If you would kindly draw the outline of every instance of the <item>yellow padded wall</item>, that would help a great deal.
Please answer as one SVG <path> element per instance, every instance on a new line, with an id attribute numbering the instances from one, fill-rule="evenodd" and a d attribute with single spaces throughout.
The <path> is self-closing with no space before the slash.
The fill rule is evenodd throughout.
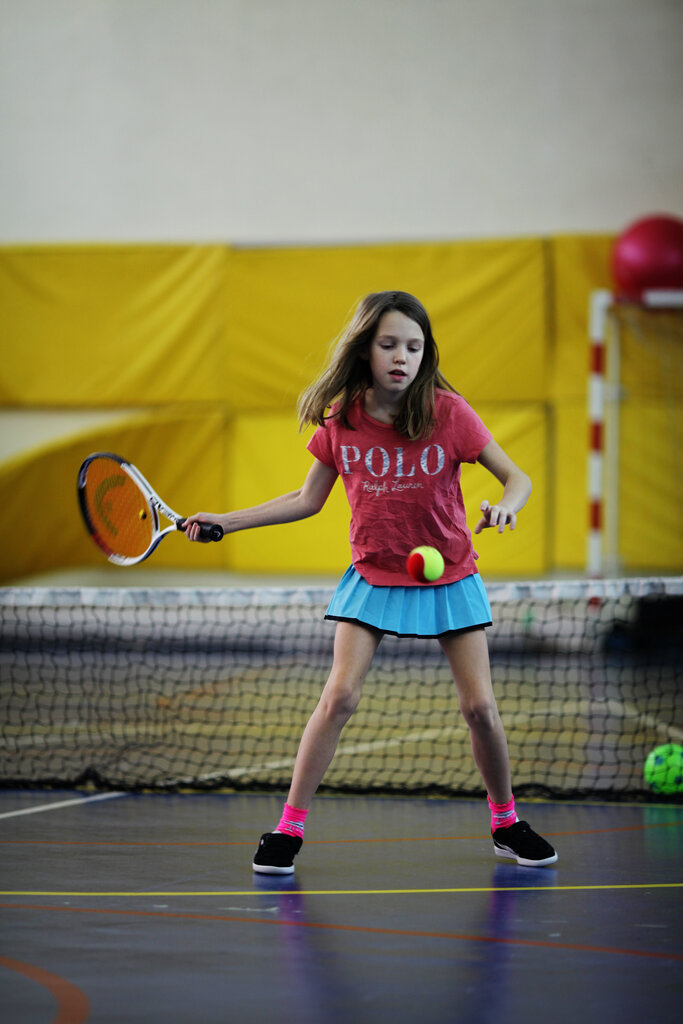
<path id="1" fill-rule="evenodd" d="M 246 531 L 228 538 L 232 543 L 231 558 L 234 569 L 239 572 L 252 573 L 340 575 L 350 561 L 348 539 L 349 512 L 342 483 L 337 481 L 323 511 L 316 516 L 300 522 Z M 230 482 L 230 508 L 242 508 L 261 503 L 279 495 L 298 489 L 303 483 L 313 459 L 306 447 L 311 431 L 299 435 L 295 413 L 241 413 L 233 423 Z"/>
<path id="2" fill-rule="evenodd" d="M 548 525 L 549 537 L 549 567 L 580 572 L 585 568 L 588 518 L 587 501 L 588 415 L 587 406 L 587 390 L 589 366 L 589 302 L 591 290 L 610 287 L 609 265 L 612 239 L 607 236 L 558 236 L 551 240 L 549 268 L 552 291 L 550 327 L 547 341 L 551 371 L 547 398 L 553 419 L 550 445 L 553 464 L 552 490 L 549 496 L 551 511 Z"/>
<path id="3" fill-rule="evenodd" d="M 142 406 L 184 402 L 211 401 L 226 398 L 225 385 L 231 378 L 223 296 L 227 274 L 228 249 L 216 246 L 58 246 L 54 247 L 8 247 L 0 249 L 0 340 L 3 356 L 0 366 L 0 401 L 1 405 L 98 408 Z"/>
<path id="4" fill-rule="evenodd" d="M 200 485 L 196 503 L 220 509 L 243 497 L 234 480 L 245 481 L 244 495 L 262 494 L 243 453 L 277 443 L 285 446 L 273 465 L 262 467 L 265 497 L 297 485 L 306 466 L 305 439 L 297 437 L 294 412 L 297 394 L 321 369 L 329 347 L 363 293 L 396 286 L 416 293 L 431 312 L 445 374 L 480 413 L 490 408 L 492 427 L 518 415 L 526 433 L 515 438 L 524 465 L 528 447 L 536 488 L 523 522 L 538 514 L 538 535 L 529 551 L 517 537 L 503 564 L 488 534 L 482 540 L 482 558 L 491 558 L 492 573 L 582 570 L 585 564 L 587 427 L 588 303 L 591 290 L 610 285 L 609 261 L 612 239 L 604 235 L 547 239 L 274 249 L 242 249 L 225 246 L 84 246 L 8 247 L 0 249 L 0 345 L 0 407 L 22 408 L 122 409 L 157 406 L 161 417 L 142 418 L 127 434 L 119 425 L 26 454 L 0 466 L 0 520 L 10 532 L 16 517 L 45 502 L 46 482 L 53 488 L 58 511 L 74 476 L 74 460 L 94 447 L 122 447 L 129 458 L 150 449 L 153 480 L 158 465 L 174 492 L 164 496 L 187 512 L 195 507 L 195 487 L 186 492 L 173 464 L 186 465 L 188 480 Z M 679 468 L 681 410 L 679 345 L 673 370 L 669 354 L 625 335 L 622 348 L 620 543 L 624 568 L 635 570 L 644 565 L 672 572 L 683 568 L 676 511 L 682 504 Z M 316 524 L 285 527 L 287 541 L 266 539 L 267 530 L 226 540 L 219 550 L 167 544 L 158 554 L 159 564 L 246 568 L 250 571 L 335 571 L 348 558 L 345 499 L 340 489 Z M 32 537 L 24 551 L 7 551 L 5 574 L 35 572 L 57 565 L 91 564 L 99 555 L 67 540 Z M 221 435 L 205 442 L 217 458 L 210 460 L 183 428 L 164 443 L 164 423 L 185 422 L 188 416 L 204 440 L 207 423 Z M 466 490 L 481 471 L 464 474 Z M 238 472 L 221 477 L 234 458 Z M 643 537 L 652 537 L 649 554 L 643 554 Z M 334 519 L 334 529 L 324 528 L 325 515 Z M 308 536 L 315 537 L 316 557 L 309 548 Z M 662 526 L 654 533 L 654 520 L 663 514 Z M 647 488 L 634 482 L 647 476 Z"/>
<path id="5" fill-rule="evenodd" d="M 475 548 L 480 556 L 479 568 L 483 576 L 525 576 L 542 574 L 546 566 L 546 511 L 547 493 L 545 412 L 540 403 L 506 411 L 485 403 L 478 410 L 502 447 L 531 475 L 535 487 L 532 498 L 520 516 L 516 533 L 502 537 L 489 530 L 475 539 Z M 232 567 L 241 572 L 259 572 L 340 575 L 350 562 L 348 531 L 350 514 L 342 483 L 338 479 L 323 511 L 316 517 L 297 523 L 248 531 L 232 537 Z M 313 460 L 305 446 L 310 433 L 298 435 L 295 417 L 289 414 L 241 415 L 236 419 L 232 436 L 231 507 L 247 507 L 300 487 Z M 464 466 L 462 476 L 470 528 L 476 524 L 481 500 L 496 501 L 502 490 L 498 482 L 481 466 Z"/>
<path id="6" fill-rule="evenodd" d="M 551 334 L 547 340 L 552 368 L 548 397 L 560 401 L 567 399 L 585 399 L 589 366 L 589 329 L 588 318 L 590 293 L 595 290 L 611 288 L 610 267 L 610 255 L 613 240 L 608 236 L 560 236 L 552 239 L 551 248 L 552 305 Z"/>
<path id="7" fill-rule="evenodd" d="M 0 336 L 4 357 L 0 372 L 0 401 L 3 405 L 95 408 L 219 401 L 237 409 L 291 408 L 296 396 L 319 371 L 329 346 L 362 294 L 387 288 L 399 288 L 417 293 L 432 314 L 445 370 L 459 390 L 478 401 L 513 398 L 523 401 L 542 399 L 546 384 L 543 244 L 536 240 L 320 248 L 243 250 L 217 246 L 121 246 L 7 247 L 0 250 L 0 306 L 4 309 Z"/>
<path id="8" fill-rule="evenodd" d="M 620 421 L 621 446 L 619 499 L 619 552 L 623 565 L 633 571 L 683 572 L 683 492 L 681 468 L 681 444 L 683 440 L 683 418 L 680 405 L 675 411 L 662 401 L 634 399 L 622 410 Z"/>
<path id="9" fill-rule="evenodd" d="M 584 395 L 579 401 L 566 399 L 556 403 L 553 408 L 553 431 L 549 454 L 553 461 L 553 469 L 548 530 L 549 534 L 549 567 L 581 572 L 586 566 L 587 527 L 588 523 L 587 488 L 588 424 L 586 399 Z"/>
<path id="10" fill-rule="evenodd" d="M 618 527 L 620 556 L 624 565 L 633 570 L 683 571 L 683 475 L 681 471 L 681 451 L 683 447 L 683 311 L 673 312 L 660 311 L 645 313 L 628 308 L 621 312 L 608 336 L 614 347 L 618 342 L 622 399 L 618 410 L 619 454 Z"/>
<path id="11" fill-rule="evenodd" d="M 542 401 L 547 387 L 544 244 L 539 240 L 498 241 L 232 251 L 227 296 L 234 372 L 241 385 L 237 408 L 292 408 L 300 391 L 322 370 L 330 347 L 361 297 L 372 291 L 395 289 L 410 291 L 423 302 L 431 316 L 445 374 L 454 386 L 472 401 Z"/>
<path id="12" fill-rule="evenodd" d="M 4 544 L 0 582 L 6 583 L 20 577 L 73 566 L 103 567 L 109 564 L 85 531 L 77 504 L 77 470 L 84 458 L 95 450 L 113 450 L 136 464 L 162 498 L 179 513 L 226 508 L 226 484 L 228 469 L 227 423 L 222 415 L 162 414 L 120 420 L 98 430 L 56 443 L 8 461 L 0 469 L 0 529 L 6 538 L 17 537 L 17 542 Z M 190 544 L 179 534 L 166 538 L 154 554 L 154 567 L 174 567 L 198 570 L 227 567 L 228 554 L 225 543 L 208 545 Z M 133 578 L 138 566 L 115 571 Z"/>
<path id="13" fill-rule="evenodd" d="M 548 461 L 549 433 L 546 408 L 539 402 L 522 406 L 506 408 L 497 404 L 480 404 L 477 409 L 498 442 L 516 463 L 531 477 L 533 489 L 529 502 L 519 514 L 517 528 L 513 533 L 500 535 L 495 530 L 487 530 L 474 538 L 474 547 L 479 555 L 478 568 L 485 580 L 491 577 L 518 577 L 541 576 L 548 570 L 549 516 L 549 500 Z M 463 467 L 462 482 L 469 526 L 473 530 L 479 518 L 479 507 L 483 497 L 494 503 L 502 493 L 501 485 L 479 464 Z"/>
<path id="14" fill-rule="evenodd" d="M 605 491 L 605 510 L 610 521 L 609 501 L 617 503 L 619 561 L 625 572 L 648 571 L 683 572 L 680 509 L 683 505 L 683 478 L 679 472 L 683 417 L 683 314 L 655 313 L 640 315 L 632 309 L 619 316 L 618 342 L 620 387 L 617 402 L 606 403 L 606 430 L 608 449 L 618 430 L 619 456 L 619 487 L 615 496 Z M 590 292 L 611 287 L 610 264 L 613 238 L 606 236 L 555 237 L 552 241 L 554 331 L 549 339 L 552 385 L 548 395 L 553 413 L 554 486 L 551 497 L 552 511 L 549 568 L 581 571 L 585 567 L 587 530 L 588 384 L 590 342 L 589 313 Z M 610 361 L 615 357 L 615 325 L 607 325 L 606 342 Z M 613 547 L 610 539 L 605 537 L 606 551 Z M 610 471 L 605 465 L 606 484 Z"/>

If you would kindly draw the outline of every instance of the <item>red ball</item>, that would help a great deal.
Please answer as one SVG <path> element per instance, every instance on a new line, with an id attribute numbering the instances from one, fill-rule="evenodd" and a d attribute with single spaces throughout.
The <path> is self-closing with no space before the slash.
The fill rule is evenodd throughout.
<path id="1" fill-rule="evenodd" d="M 618 295 L 639 301 L 645 291 L 659 289 L 683 290 L 683 220 L 669 215 L 656 215 L 643 218 L 630 225 L 618 238 L 612 251 L 612 272 Z"/>

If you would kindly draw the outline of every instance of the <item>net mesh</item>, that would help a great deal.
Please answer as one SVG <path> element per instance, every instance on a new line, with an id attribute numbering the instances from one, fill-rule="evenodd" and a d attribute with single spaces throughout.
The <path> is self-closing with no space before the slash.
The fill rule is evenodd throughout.
<path id="1" fill-rule="evenodd" d="M 7 589 L 0 593 L 1 685 L 0 784 L 7 786 L 94 785 L 105 788 L 156 789 L 196 788 L 287 789 L 300 736 L 330 670 L 334 625 L 322 619 L 331 592 L 326 589 Z M 494 685 L 510 748 L 515 793 L 533 795 L 654 798 L 642 775 L 646 754 L 658 744 L 683 741 L 683 717 L 676 701 L 681 672 L 680 631 L 683 579 L 662 579 L 490 585 L 494 624 L 488 631 Z M 361 703 L 344 732 L 323 787 L 336 791 L 428 792 L 466 795 L 483 793 L 450 673 L 437 642 L 384 637 L 365 685 Z"/>

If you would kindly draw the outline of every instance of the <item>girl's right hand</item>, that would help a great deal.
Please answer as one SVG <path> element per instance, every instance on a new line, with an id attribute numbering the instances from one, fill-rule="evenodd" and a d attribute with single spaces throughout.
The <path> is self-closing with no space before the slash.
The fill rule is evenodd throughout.
<path id="1" fill-rule="evenodd" d="M 187 539 L 193 542 L 209 543 L 210 541 L 200 536 L 199 523 L 219 524 L 222 528 L 225 534 L 228 532 L 228 516 L 223 514 L 197 513 L 186 518 L 184 524 L 184 531 Z"/>

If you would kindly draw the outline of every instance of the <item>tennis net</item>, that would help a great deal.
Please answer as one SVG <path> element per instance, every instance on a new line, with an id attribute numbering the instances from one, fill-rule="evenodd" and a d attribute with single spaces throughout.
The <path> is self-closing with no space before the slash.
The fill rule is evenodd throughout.
<path id="1" fill-rule="evenodd" d="M 331 591 L 322 588 L 82 589 L 8 588 L 0 592 L 0 786 L 71 786 L 163 790 L 188 788 L 287 789 L 302 729 L 315 705 L 331 665 L 334 625 L 322 619 Z M 641 775 L 646 754 L 658 744 L 683 741 L 683 717 L 677 697 L 681 673 L 681 619 L 683 578 L 498 584 L 488 586 L 495 623 L 488 631 L 494 687 L 507 732 L 516 794 L 655 799 Z M 384 637 L 370 672 L 359 708 L 347 726 L 323 786 L 335 791 L 420 792 L 472 795 L 483 792 L 450 674 L 438 642 Z"/>

